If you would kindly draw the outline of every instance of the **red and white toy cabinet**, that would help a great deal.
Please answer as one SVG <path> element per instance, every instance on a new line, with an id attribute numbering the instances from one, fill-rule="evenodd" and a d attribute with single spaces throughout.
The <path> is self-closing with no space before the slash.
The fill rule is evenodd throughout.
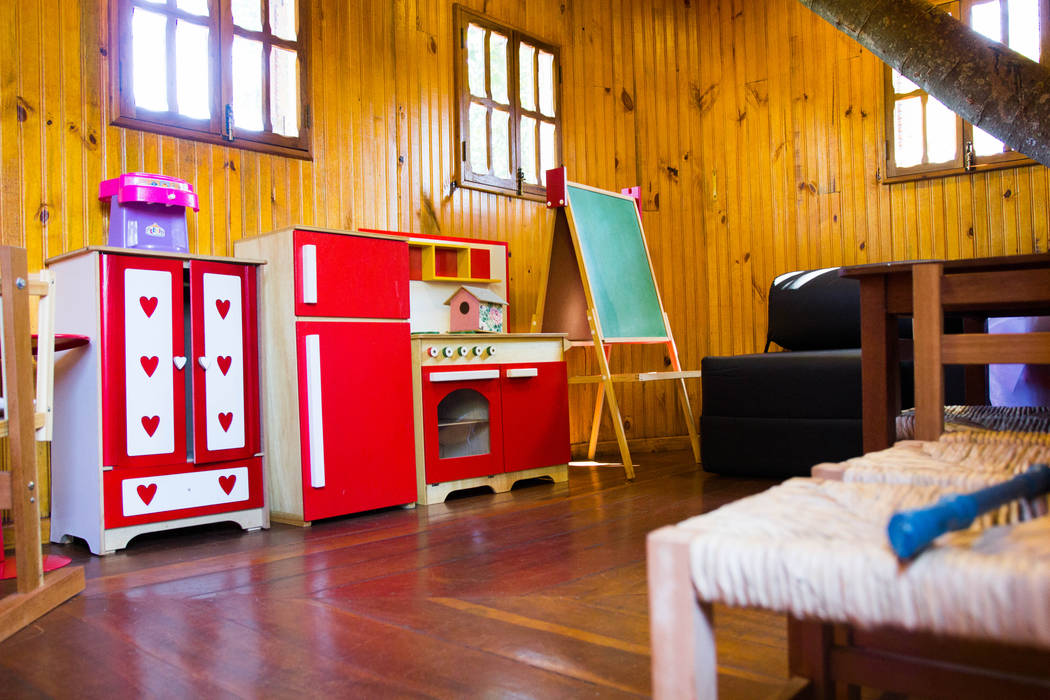
<path id="1" fill-rule="evenodd" d="M 270 514 L 274 520 L 302 525 L 318 519 L 415 502 L 415 488 L 407 240 L 400 236 L 299 227 L 236 242 L 237 254 L 265 260 L 261 273 L 263 347 L 261 359 L 265 418 L 269 431 L 264 440 Z"/>
<path id="2" fill-rule="evenodd" d="M 249 530 L 267 526 L 260 448 L 256 279 L 258 263 L 230 258 L 208 258 L 95 246 L 54 258 L 46 263 L 56 275 L 55 330 L 88 336 L 91 343 L 66 353 L 55 366 L 55 416 L 52 455 L 51 540 L 58 542 L 72 535 L 84 539 L 93 553 L 106 554 L 122 548 L 139 533 L 230 520 Z"/>

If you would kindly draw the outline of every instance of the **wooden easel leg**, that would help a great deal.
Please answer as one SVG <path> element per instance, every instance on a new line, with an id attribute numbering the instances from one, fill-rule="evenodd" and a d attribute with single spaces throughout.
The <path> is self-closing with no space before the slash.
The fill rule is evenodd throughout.
<path id="1" fill-rule="evenodd" d="M 599 384 L 597 388 L 597 393 L 594 411 L 592 418 L 592 424 L 588 447 L 588 459 L 593 460 L 596 454 L 596 450 L 600 428 L 600 422 L 604 399 L 604 384 Z M 606 345 L 603 349 L 607 361 L 610 355 L 611 346 Z"/>
<path id="2" fill-rule="evenodd" d="M 625 472 L 626 478 L 633 482 L 635 474 L 629 451 L 621 414 L 619 410 L 608 362 L 604 353 L 601 349 L 603 346 L 590 312 L 588 312 L 587 316 L 597 354 L 602 381 L 607 397 L 610 412 Z"/>
<path id="3" fill-rule="evenodd" d="M 684 379 L 677 379 L 680 404 L 686 421 L 687 429 L 696 464 L 700 462 L 700 449 L 699 440 Z M 664 312 L 664 321 L 668 334 L 667 349 L 673 370 L 678 372 L 682 370 L 675 342 L 671 335 L 669 319 Z"/>

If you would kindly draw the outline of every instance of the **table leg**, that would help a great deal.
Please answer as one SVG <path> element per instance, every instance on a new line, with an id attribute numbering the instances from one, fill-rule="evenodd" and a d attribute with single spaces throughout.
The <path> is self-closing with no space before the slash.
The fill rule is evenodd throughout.
<path id="1" fill-rule="evenodd" d="M 889 314 L 887 304 L 887 278 L 881 275 L 860 279 L 861 327 L 863 448 L 865 453 L 887 448 L 896 440 L 896 417 L 900 409 L 900 389 L 898 343 L 896 317 Z"/>

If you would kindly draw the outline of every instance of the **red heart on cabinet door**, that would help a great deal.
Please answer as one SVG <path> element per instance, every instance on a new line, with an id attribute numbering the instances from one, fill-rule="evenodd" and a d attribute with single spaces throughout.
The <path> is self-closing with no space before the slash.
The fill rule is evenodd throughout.
<path id="1" fill-rule="evenodd" d="M 218 416 L 219 421 L 224 431 L 228 431 L 233 419 L 233 415 L 232 412 L 227 412 L 225 413 L 219 413 Z"/>
<path id="2" fill-rule="evenodd" d="M 142 416 L 141 422 L 149 437 L 152 437 L 159 425 L 160 420 L 160 416 Z"/>
<path id="3" fill-rule="evenodd" d="M 223 375 L 226 375 L 231 365 L 232 361 L 232 357 L 228 356 L 218 356 L 216 359 L 218 365 Z"/>
<path id="4" fill-rule="evenodd" d="M 140 362 L 147 375 L 151 377 L 157 367 L 160 359 L 156 356 L 147 357 L 142 355 Z"/>
<path id="5" fill-rule="evenodd" d="M 137 492 L 144 504 L 148 506 L 155 496 L 157 489 L 157 484 L 153 483 L 148 485 L 139 485 L 137 488 Z"/>
<path id="6" fill-rule="evenodd" d="M 142 296 L 139 300 L 141 306 L 147 317 L 151 317 L 158 304 L 158 300 L 157 297 L 149 297 L 149 298 Z"/>
<path id="7" fill-rule="evenodd" d="M 229 311 L 231 303 L 229 300 L 223 300 L 217 299 L 215 303 L 220 316 L 224 319 Z"/>
<path id="8" fill-rule="evenodd" d="M 236 479 L 236 475 L 230 475 L 228 476 L 219 476 L 219 482 L 220 486 L 224 492 L 228 495 L 232 492 Z"/>

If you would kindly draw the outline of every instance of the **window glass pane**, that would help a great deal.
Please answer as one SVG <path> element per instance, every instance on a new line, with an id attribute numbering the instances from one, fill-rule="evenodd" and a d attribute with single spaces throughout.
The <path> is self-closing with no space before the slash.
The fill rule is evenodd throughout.
<path id="1" fill-rule="evenodd" d="M 974 30 L 992 40 L 1002 42 L 1002 34 L 1000 6 L 999 0 L 990 0 L 992 1 L 974 4 L 971 8 L 970 19 L 970 25 Z"/>
<path id="2" fill-rule="evenodd" d="M 977 127 L 973 127 L 973 139 L 974 155 L 979 156 L 997 155 L 1004 152 L 1004 144 L 1000 141 L 986 132 Z"/>
<path id="3" fill-rule="evenodd" d="M 520 96 L 521 108 L 535 112 L 536 106 L 534 64 L 535 48 L 523 43 L 519 47 L 519 64 Z"/>
<path id="4" fill-rule="evenodd" d="M 956 131 L 958 122 L 954 113 L 933 97 L 928 97 L 926 118 L 928 162 L 933 163 L 943 163 L 956 159 L 958 144 Z"/>
<path id="5" fill-rule="evenodd" d="M 905 77 L 896 70 L 891 70 L 893 88 L 895 93 L 900 94 L 906 94 L 920 89 L 915 83 Z"/>
<path id="6" fill-rule="evenodd" d="M 911 167 L 922 163 L 923 149 L 923 123 L 922 100 L 920 96 L 896 101 L 894 108 L 894 159 L 897 167 Z"/>
<path id="7" fill-rule="evenodd" d="M 1008 25 L 1009 47 L 1037 62 L 1040 58 L 1040 35 L 1041 25 L 1038 7 L 1038 0 L 1009 0 L 1008 7 Z"/>
<path id="8" fill-rule="evenodd" d="M 208 9 L 208 4 L 207 0 L 177 0 L 177 8 L 188 13 L 201 16 L 206 16 L 209 14 Z"/>
<path id="9" fill-rule="evenodd" d="M 180 20 L 176 20 L 175 38 L 176 60 L 176 97 L 180 114 L 197 119 L 208 119 L 210 115 L 209 101 L 210 97 L 209 64 L 209 27 Z"/>
<path id="10" fill-rule="evenodd" d="M 546 52 L 540 51 L 538 61 L 538 80 L 540 111 L 546 116 L 552 117 L 555 115 L 554 92 L 554 73 L 553 54 Z"/>
<path id="11" fill-rule="evenodd" d="M 471 103 L 469 109 L 469 136 L 468 151 L 470 167 L 473 172 L 479 174 L 488 173 L 488 144 L 487 121 L 487 109 L 482 105 Z"/>
<path id="12" fill-rule="evenodd" d="M 545 175 L 546 171 L 557 166 L 556 157 L 555 124 L 542 121 L 540 123 L 540 147 L 541 179 L 545 180 Z"/>
<path id="13" fill-rule="evenodd" d="M 297 56 L 296 52 L 273 46 L 271 50 L 270 63 L 270 108 L 271 128 L 276 133 L 287 136 L 298 136 L 298 95 Z"/>
<path id="14" fill-rule="evenodd" d="M 510 134 L 509 130 L 510 112 L 501 110 L 493 110 L 491 117 L 492 123 L 492 158 L 493 174 L 499 178 L 508 179 L 512 177 L 510 170 Z"/>
<path id="15" fill-rule="evenodd" d="M 252 31 L 262 31 L 262 17 L 261 4 L 260 0 L 231 0 L 231 10 L 234 24 L 244 29 Z"/>
<path id="16" fill-rule="evenodd" d="M 468 89 L 472 95 L 480 97 L 488 97 L 485 79 L 485 59 L 484 46 L 485 30 L 477 25 L 469 24 L 467 33 Z"/>
<path id="17" fill-rule="evenodd" d="M 135 8 L 132 17 L 132 46 L 133 88 L 134 100 L 137 107 L 154 111 L 168 111 L 167 88 L 166 30 L 167 18 L 163 15 Z"/>
<path id="18" fill-rule="evenodd" d="M 232 47 L 232 70 L 234 123 L 237 128 L 258 131 L 263 130 L 262 95 L 262 43 L 239 36 L 234 36 Z"/>
<path id="19" fill-rule="evenodd" d="M 521 152 L 521 167 L 526 182 L 532 184 L 538 184 L 536 160 L 536 120 L 530 117 L 523 117 L 521 119 Z"/>
<path id="20" fill-rule="evenodd" d="M 507 50 L 508 38 L 493 32 L 489 39 L 490 73 L 490 85 L 493 100 L 502 104 L 509 104 L 508 87 L 507 83 L 508 79 Z"/>
<path id="21" fill-rule="evenodd" d="M 296 23 L 296 0 L 269 0 L 269 14 L 270 28 L 273 35 L 286 40 L 293 41 L 297 38 Z"/>

